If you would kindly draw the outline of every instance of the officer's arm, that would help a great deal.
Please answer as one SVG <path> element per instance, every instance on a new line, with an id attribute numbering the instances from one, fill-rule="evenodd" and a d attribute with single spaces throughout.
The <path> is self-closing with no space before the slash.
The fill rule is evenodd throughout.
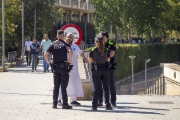
<path id="1" fill-rule="evenodd" d="M 107 62 L 110 62 L 110 58 L 107 58 Z"/>
<path id="2" fill-rule="evenodd" d="M 68 50 L 69 54 L 69 60 L 67 61 L 64 62 L 72 63 L 71 62 L 73 54 L 73 51 L 72 50 Z"/>
<path id="3" fill-rule="evenodd" d="M 114 55 L 116 53 L 114 52 L 116 51 L 111 51 L 110 54 L 111 59 Z"/>
<path id="4" fill-rule="evenodd" d="M 88 58 L 89 62 L 93 62 L 93 58 L 89 58 L 89 60 Z"/>
<path id="5" fill-rule="evenodd" d="M 93 49 L 90 49 L 89 54 L 89 59 L 88 57 L 89 62 L 93 62 Z"/>
<path id="6" fill-rule="evenodd" d="M 116 51 L 116 43 L 113 42 L 113 45 L 111 45 L 110 57 L 112 58 L 112 56 L 113 58 Z"/>
<path id="7" fill-rule="evenodd" d="M 44 56 L 48 64 L 50 61 L 48 56 L 50 54 L 47 52 L 45 52 Z"/>

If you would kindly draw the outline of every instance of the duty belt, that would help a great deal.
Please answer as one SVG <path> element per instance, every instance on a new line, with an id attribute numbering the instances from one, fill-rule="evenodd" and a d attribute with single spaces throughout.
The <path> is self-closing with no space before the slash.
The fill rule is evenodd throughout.
<path id="1" fill-rule="evenodd" d="M 66 63 L 62 62 L 63 63 L 57 63 L 53 64 L 56 66 L 54 67 L 66 68 L 67 68 L 67 67 Z"/>

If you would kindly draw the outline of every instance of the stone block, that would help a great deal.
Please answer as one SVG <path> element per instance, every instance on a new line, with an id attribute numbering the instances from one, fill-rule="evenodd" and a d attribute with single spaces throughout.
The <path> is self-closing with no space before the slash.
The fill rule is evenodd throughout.
<path id="1" fill-rule="evenodd" d="M 89 79 L 82 79 L 82 86 L 84 94 L 84 97 L 78 97 L 77 100 L 91 100 L 91 80 Z"/>

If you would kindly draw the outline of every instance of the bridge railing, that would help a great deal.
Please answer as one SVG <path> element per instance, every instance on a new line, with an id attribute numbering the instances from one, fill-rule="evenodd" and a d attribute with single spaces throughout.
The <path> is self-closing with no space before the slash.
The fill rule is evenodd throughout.
<path id="1" fill-rule="evenodd" d="M 82 50 L 86 50 L 88 48 L 95 47 L 95 44 L 86 44 L 82 45 L 78 45 L 78 47 Z"/>
<path id="2" fill-rule="evenodd" d="M 132 95 L 145 94 L 149 94 L 164 95 L 165 90 L 164 89 L 165 84 L 163 83 L 165 83 L 162 75 L 161 77 L 159 77 L 152 79 L 136 83 L 128 85 L 120 86 L 120 95 Z"/>

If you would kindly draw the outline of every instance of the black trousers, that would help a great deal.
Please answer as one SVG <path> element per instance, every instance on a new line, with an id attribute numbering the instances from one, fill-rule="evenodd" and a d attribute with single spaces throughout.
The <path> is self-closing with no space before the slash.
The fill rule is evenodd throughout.
<path id="1" fill-rule="evenodd" d="M 68 85 L 69 78 L 69 74 L 67 69 L 65 68 L 55 67 L 54 70 L 53 75 L 54 79 L 54 83 L 53 96 L 53 105 L 57 105 L 58 100 L 59 90 L 60 85 L 61 85 L 61 89 L 63 102 L 63 105 L 68 105 L 67 101 L 68 102 L 67 92 L 66 89 Z"/>
<path id="2" fill-rule="evenodd" d="M 94 87 L 94 95 L 92 105 L 94 108 L 97 108 L 98 103 L 99 93 L 101 89 L 100 89 L 103 83 L 103 87 L 105 94 L 105 101 L 106 107 L 109 107 L 110 106 L 109 95 L 109 81 L 110 77 L 109 73 L 109 69 L 105 67 L 98 67 L 97 70 L 93 70 L 92 72 L 92 76 Z"/>
<path id="3" fill-rule="evenodd" d="M 111 103 L 115 103 L 116 101 L 116 92 L 115 81 L 115 77 L 114 72 L 112 69 L 110 72 L 110 89 L 111 99 Z M 102 103 L 103 101 L 103 94 L 102 83 L 101 86 L 99 96 L 99 103 Z"/>
<path id="4" fill-rule="evenodd" d="M 28 57 L 29 51 L 24 52 L 26 53 L 26 57 L 27 65 L 30 65 L 31 61 L 31 52 L 30 55 L 30 60 L 28 60 Z"/>

